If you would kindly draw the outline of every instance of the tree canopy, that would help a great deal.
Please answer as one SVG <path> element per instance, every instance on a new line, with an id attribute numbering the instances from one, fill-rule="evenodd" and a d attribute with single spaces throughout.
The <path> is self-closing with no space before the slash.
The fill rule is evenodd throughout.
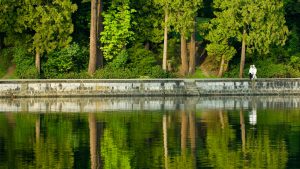
<path id="1" fill-rule="evenodd" d="M 258 77 L 300 77 L 300 31 L 298 19 L 300 15 L 300 3 L 295 0 L 193 0 L 189 1 L 175 0 L 151 0 L 147 1 L 119 0 L 110 1 L 102 0 L 51 0 L 47 1 L 37 0 L 30 1 L 0 0 L 0 59 L 0 75 L 5 73 L 7 66 L 1 66 L 1 60 L 11 60 L 11 64 L 15 64 L 18 72 L 16 76 L 20 78 L 99 78 L 114 77 L 118 78 L 161 77 L 207 77 L 242 77 L 246 68 L 251 64 L 257 64 L 260 70 L 268 70 L 269 73 L 258 73 Z M 80 61 L 82 66 L 78 69 L 62 69 L 69 66 L 62 63 L 52 62 L 58 58 L 75 62 Z M 84 51 L 81 56 L 75 55 L 71 56 L 62 51 L 71 51 L 75 46 L 77 50 Z M 135 60 L 142 60 L 146 56 L 149 63 L 142 63 L 145 70 L 141 70 L 141 65 Z M 86 58 L 86 48 L 90 48 L 90 59 Z M 120 60 L 122 60 L 122 66 L 116 66 Z M 265 62 L 272 62 L 271 66 L 266 66 Z M 59 74 L 49 72 L 59 70 Z M 150 51 L 139 54 L 145 49 Z"/>

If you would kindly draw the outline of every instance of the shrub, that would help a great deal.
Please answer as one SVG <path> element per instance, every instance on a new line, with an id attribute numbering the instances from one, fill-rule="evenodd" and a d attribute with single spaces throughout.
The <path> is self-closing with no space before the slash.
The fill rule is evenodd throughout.
<path id="1" fill-rule="evenodd" d="M 94 75 L 93 78 L 100 79 L 127 79 L 136 78 L 139 76 L 135 74 L 137 73 L 136 72 L 129 70 L 131 69 L 125 68 L 115 68 L 108 66 L 105 67 L 105 68 L 97 70 Z"/>
<path id="2" fill-rule="evenodd" d="M 14 49 L 14 60 L 13 60 L 16 65 L 16 74 L 18 78 L 27 79 L 34 79 L 39 78 L 39 75 L 36 68 L 35 67 L 35 56 L 34 58 L 33 54 L 29 53 L 26 47 L 27 46 L 16 46 Z"/>
<path id="3" fill-rule="evenodd" d="M 42 65 L 42 71 L 45 78 L 53 78 L 62 77 L 65 75 L 63 74 L 68 74 L 73 72 L 74 74 L 78 73 L 82 70 L 86 69 L 87 68 L 88 60 L 88 49 L 83 47 L 81 47 L 77 44 L 75 43 L 64 49 L 54 51 L 48 54 L 46 58 L 46 60 Z"/>
<path id="4" fill-rule="evenodd" d="M 13 48 L 6 48 L 0 51 L 0 61 L 1 59 L 0 66 L 0 77 L 4 76 L 6 73 L 6 72 L 10 65 L 12 65 L 12 64 Z"/>
<path id="5" fill-rule="evenodd" d="M 142 45 L 138 44 L 139 45 L 136 45 L 132 48 L 128 49 L 129 58 L 129 62 L 127 66 L 129 68 L 133 70 L 137 71 L 140 76 L 144 76 L 151 75 L 152 73 L 152 68 L 157 65 L 157 62 L 155 58 L 155 54 L 153 53 L 149 50 L 144 49 Z"/>
<path id="6" fill-rule="evenodd" d="M 274 63 L 272 60 L 268 59 L 263 59 L 265 60 L 260 60 L 255 63 L 255 65 L 257 69 L 257 77 L 260 78 L 291 78 L 300 77 L 300 73 L 299 69 L 295 68 L 292 66 L 287 64 L 281 63 Z M 230 70 L 230 71 L 225 73 L 225 77 L 238 77 L 239 73 L 239 65 L 234 65 Z M 248 74 L 250 65 L 245 65 L 244 73 L 244 77 L 248 77 Z"/>

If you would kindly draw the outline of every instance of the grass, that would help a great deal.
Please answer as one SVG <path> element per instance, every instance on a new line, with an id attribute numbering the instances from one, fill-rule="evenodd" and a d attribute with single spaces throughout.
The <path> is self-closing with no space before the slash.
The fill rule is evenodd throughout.
<path id="1" fill-rule="evenodd" d="M 212 75 L 208 75 L 207 77 L 206 73 L 205 75 L 201 69 L 197 68 L 194 74 L 192 75 L 188 75 L 187 78 L 216 78 L 216 76 Z"/>

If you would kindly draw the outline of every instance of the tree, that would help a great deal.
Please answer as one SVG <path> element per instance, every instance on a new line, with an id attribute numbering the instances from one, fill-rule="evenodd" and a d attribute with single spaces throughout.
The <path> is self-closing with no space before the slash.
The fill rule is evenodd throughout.
<path id="1" fill-rule="evenodd" d="M 277 1 L 271 0 L 239 0 L 235 1 L 225 0 L 214 0 L 214 7 L 217 9 L 215 13 L 216 18 L 211 20 L 212 30 L 218 33 L 218 36 L 221 36 L 223 40 L 233 38 L 242 44 L 240 67 L 239 77 L 242 78 L 244 69 L 246 50 L 248 53 L 256 51 L 260 54 L 265 54 L 270 52 L 270 48 L 274 45 L 284 45 L 287 38 L 288 29 L 285 25 L 284 11 L 283 7 L 283 3 L 281 0 Z"/>
<path id="2" fill-rule="evenodd" d="M 230 46 L 226 43 L 219 43 L 221 44 L 215 43 L 211 43 L 207 45 L 206 49 L 210 57 L 215 57 L 215 61 L 217 61 L 218 62 L 220 66 L 219 65 L 218 77 L 222 77 L 224 73 L 227 69 L 228 65 L 228 63 L 231 59 L 236 53 L 236 49 L 235 51 L 234 47 Z"/>
<path id="3" fill-rule="evenodd" d="M 134 33 L 131 29 L 132 27 L 135 23 L 132 22 L 132 16 L 131 16 L 135 11 L 136 10 L 130 8 L 129 4 L 130 0 L 126 0 L 124 1 L 113 1 L 110 6 L 108 10 L 104 14 L 103 12 L 104 22 L 103 20 L 104 29 L 102 33 L 101 31 L 101 40 L 102 46 L 101 48 L 103 51 L 104 58 L 108 60 L 112 59 L 118 55 L 123 49 L 125 49 L 127 44 L 134 39 Z"/>
<path id="4" fill-rule="evenodd" d="M 186 75 L 188 72 L 189 67 L 189 63 L 187 55 L 187 43 L 186 39 L 188 35 L 189 34 L 193 32 L 194 32 L 195 24 L 195 18 L 197 14 L 197 12 L 199 8 L 202 4 L 202 0 L 194 0 L 188 1 L 174 0 L 171 5 L 170 18 L 170 23 L 174 28 L 174 30 L 180 34 L 181 38 L 181 71 L 182 75 Z"/>
<path id="5" fill-rule="evenodd" d="M 190 48 L 190 54 L 189 61 L 190 61 L 189 65 L 189 69 L 188 73 L 190 74 L 194 74 L 195 70 L 196 54 L 196 17 L 194 17 L 194 24 L 193 29 L 191 33 Z"/>
<path id="6" fill-rule="evenodd" d="M 73 31 L 73 26 L 71 16 L 71 14 L 77 10 L 77 6 L 74 4 L 72 4 L 70 0 L 56 0 L 48 1 L 36 0 L 31 1 L 25 1 L 16 8 L 17 14 L 17 21 L 22 27 L 16 31 L 23 32 L 33 31 L 32 44 L 32 50 L 35 51 L 36 59 L 35 57 L 35 62 L 37 70 L 40 74 L 40 58 L 43 53 L 52 51 L 57 48 L 65 47 L 70 43 L 72 39 L 70 35 Z"/>
<path id="7" fill-rule="evenodd" d="M 163 36 L 164 32 L 162 28 L 162 26 L 164 11 L 161 7 L 161 5 L 157 5 L 157 4 L 156 0 L 150 0 L 146 1 L 142 0 L 136 0 L 130 4 L 133 9 L 139 9 L 134 13 L 133 18 L 132 17 L 133 22 L 137 23 L 137 26 L 132 27 L 132 29 L 135 33 L 135 43 L 140 43 L 144 44 L 144 48 L 148 50 L 150 50 L 151 44 L 160 43 L 163 41 Z"/>
<path id="8" fill-rule="evenodd" d="M 90 29 L 90 54 L 89 61 L 88 72 L 89 74 L 93 74 L 96 70 L 98 67 L 102 67 L 103 65 L 103 57 L 101 49 L 100 51 L 101 44 L 100 39 L 100 35 L 103 30 L 102 22 L 103 24 L 102 13 L 103 5 L 102 0 L 91 0 L 91 19 L 90 24 L 91 22 Z"/>
<path id="9" fill-rule="evenodd" d="M 164 13 L 164 38 L 163 53 L 163 57 L 162 68 L 165 72 L 167 69 L 167 61 L 168 55 L 167 57 L 168 37 L 168 29 L 169 25 L 168 24 L 169 20 L 169 16 L 171 0 L 154 0 L 155 3 L 162 7 L 163 7 Z"/>
<path id="10" fill-rule="evenodd" d="M 96 69 L 97 59 L 97 24 L 97 0 L 91 0 L 91 17 L 90 34 L 90 54 L 89 61 L 88 72 L 89 74 L 93 74 L 94 73 Z"/>

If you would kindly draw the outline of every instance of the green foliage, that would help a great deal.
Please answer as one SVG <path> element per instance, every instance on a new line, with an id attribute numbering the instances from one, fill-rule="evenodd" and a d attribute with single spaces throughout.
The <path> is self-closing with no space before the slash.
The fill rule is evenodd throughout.
<path id="1" fill-rule="evenodd" d="M 177 37 L 175 37 L 168 40 L 168 60 L 170 63 L 174 72 L 176 72 L 178 67 L 179 67 L 180 63 L 180 44 L 178 44 L 179 40 Z"/>
<path id="2" fill-rule="evenodd" d="M 10 65 L 12 65 L 13 53 L 13 49 L 11 48 L 6 48 L 8 49 L 4 49 L 0 51 L 0 78 L 4 75 L 5 75 L 6 72 Z"/>
<path id="3" fill-rule="evenodd" d="M 133 4 L 132 5 L 134 9 L 137 9 L 133 16 L 133 21 L 137 23 L 137 25 L 133 27 L 132 28 L 135 33 L 135 40 L 138 42 L 148 42 L 159 43 L 163 41 L 163 30 L 162 26 L 163 18 L 163 12 L 164 12 L 161 8 L 161 7 L 154 4 L 152 3 L 156 0 L 135 0 Z"/>
<path id="4" fill-rule="evenodd" d="M 193 31 L 194 27 L 195 17 L 197 16 L 197 12 L 198 10 L 202 5 L 202 0 L 193 0 L 185 1 L 179 0 L 175 0 L 170 3 L 170 9 L 169 24 L 173 27 L 175 31 L 181 34 L 183 34 L 183 36 L 187 36 L 187 33 L 191 33 Z"/>
<path id="5" fill-rule="evenodd" d="M 216 61 L 220 62 L 222 57 L 224 57 L 227 62 L 231 60 L 231 59 L 236 53 L 236 49 L 235 51 L 234 47 L 229 46 L 226 44 L 222 44 L 212 43 L 207 45 L 206 49 L 208 53 L 208 55 L 210 55 L 214 56 Z"/>
<path id="6" fill-rule="evenodd" d="M 133 38 L 134 32 L 131 31 L 132 21 L 131 15 L 136 11 L 132 9 L 131 10 L 129 6 L 129 2 L 124 1 L 124 2 L 117 5 L 118 4 L 112 4 L 112 6 L 105 12 L 103 12 L 104 21 L 103 22 L 104 27 L 104 31 L 101 32 L 101 42 L 103 46 L 101 48 L 103 52 L 105 60 L 106 59 L 111 59 L 117 56 L 126 46 Z"/>
<path id="7" fill-rule="evenodd" d="M 32 54 L 28 52 L 27 47 L 28 46 L 18 46 L 14 48 L 14 60 L 13 60 L 16 65 L 16 74 L 19 78 L 24 79 L 35 79 L 39 77 L 38 73 L 35 67 L 35 63 L 34 58 Z"/>
<path id="8" fill-rule="evenodd" d="M 107 79 L 115 79 L 138 78 L 147 77 L 152 78 L 165 78 L 172 77 L 172 75 L 163 71 L 160 66 L 158 66 L 155 58 L 155 54 L 148 50 L 144 49 L 142 45 L 138 44 L 133 47 L 127 50 L 123 50 L 117 55 L 115 59 L 108 63 L 104 68 L 99 70 L 95 72 L 94 78 Z"/>
<path id="9" fill-rule="evenodd" d="M 50 53 L 47 57 L 46 61 L 42 66 L 43 73 L 45 78 L 52 78 L 64 76 L 61 74 L 67 74 L 72 72 L 77 73 L 78 73 L 82 70 L 86 69 L 87 65 L 88 57 L 88 49 L 84 47 L 81 47 L 77 44 L 75 43 L 64 49 L 54 51 Z"/>
<path id="10" fill-rule="evenodd" d="M 294 68 L 300 70 L 300 53 L 296 53 L 298 54 L 291 56 L 290 65 Z"/>
<path id="11" fill-rule="evenodd" d="M 187 78 L 217 78 L 213 76 L 209 76 L 209 77 L 202 72 L 201 69 L 196 69 L 194 74 L 192 75 L 188 75 Z"/>
<path id="12" fill-rule="evenodd" d="M 129 59 L 128 52 L 126 50 L 122 50 L 113 61 L 109 63 L 109 66 L 115 68 L 122 68 L 126 67 L 126 65 Z"/>
<path id="13" fill-rule="evenodd" d="M 260 78 L 296 78 L 300 77 L 300 70 L 293 67 L 290 65 L 282 63 L 276 63 L 270 59 L 262 59 L 255 62 L 255 63 L 257 70 L 257 77 Z M 231 70 L 225 73 L 225 77 L 230 77 L 230 78 L 234 77 L 238 74 L 239 70 L 239 66 L 234 66 L 229 69 Z M 249 65 L 245 65 L 245 69 L 246 68 L 244 72 L 243 77 L 248 77 L 248 71 L 250 66 Z"/>
<path id="14" fill-rule="evenodd" d="M 151 72 L 151 68 L 156 65 L 155 55 L 150 51 L 143 48 L 142 47 L 141 45 L 137 45 L 130 49 L 128 49 L 129 57 L 129 61 L 130 61 L 128 65 L 129 68 L 134 69 L 138 71 L 140 75 L 145 76 L 143 75 L 147 75 Z"/>
<path id="15" fill-rule="evenodd" d="M 138 75 L 134 72 L 131 70 L 127 68 L 116 68 L 108 66 L 107 66 L 102 69 L 97 70 L 94 75 L 93 78 L 100 79 L 127 79 L 138 78 Z"/>
<path id="16" fill-rule="evenodd" d="M 23 31 L 28 30 L 32 30 L 35 32 L 32 38 L 33 48 L 36 51 L 41 53 L 45 52 L 50 52 L 59 47 L 64 47 L 68 45 L 71 41 L 71 37 L 69 36 L 73 31 L 73 26 L 71 16 L 71 14 L 77 10 L 77 6 L 69 0 L 52 0 L 52 2 L 45 2 L 36 0 L 34 1 L 24 1 L 24 4 L 18 8 L 18 23 L 23 26 Z"/>

